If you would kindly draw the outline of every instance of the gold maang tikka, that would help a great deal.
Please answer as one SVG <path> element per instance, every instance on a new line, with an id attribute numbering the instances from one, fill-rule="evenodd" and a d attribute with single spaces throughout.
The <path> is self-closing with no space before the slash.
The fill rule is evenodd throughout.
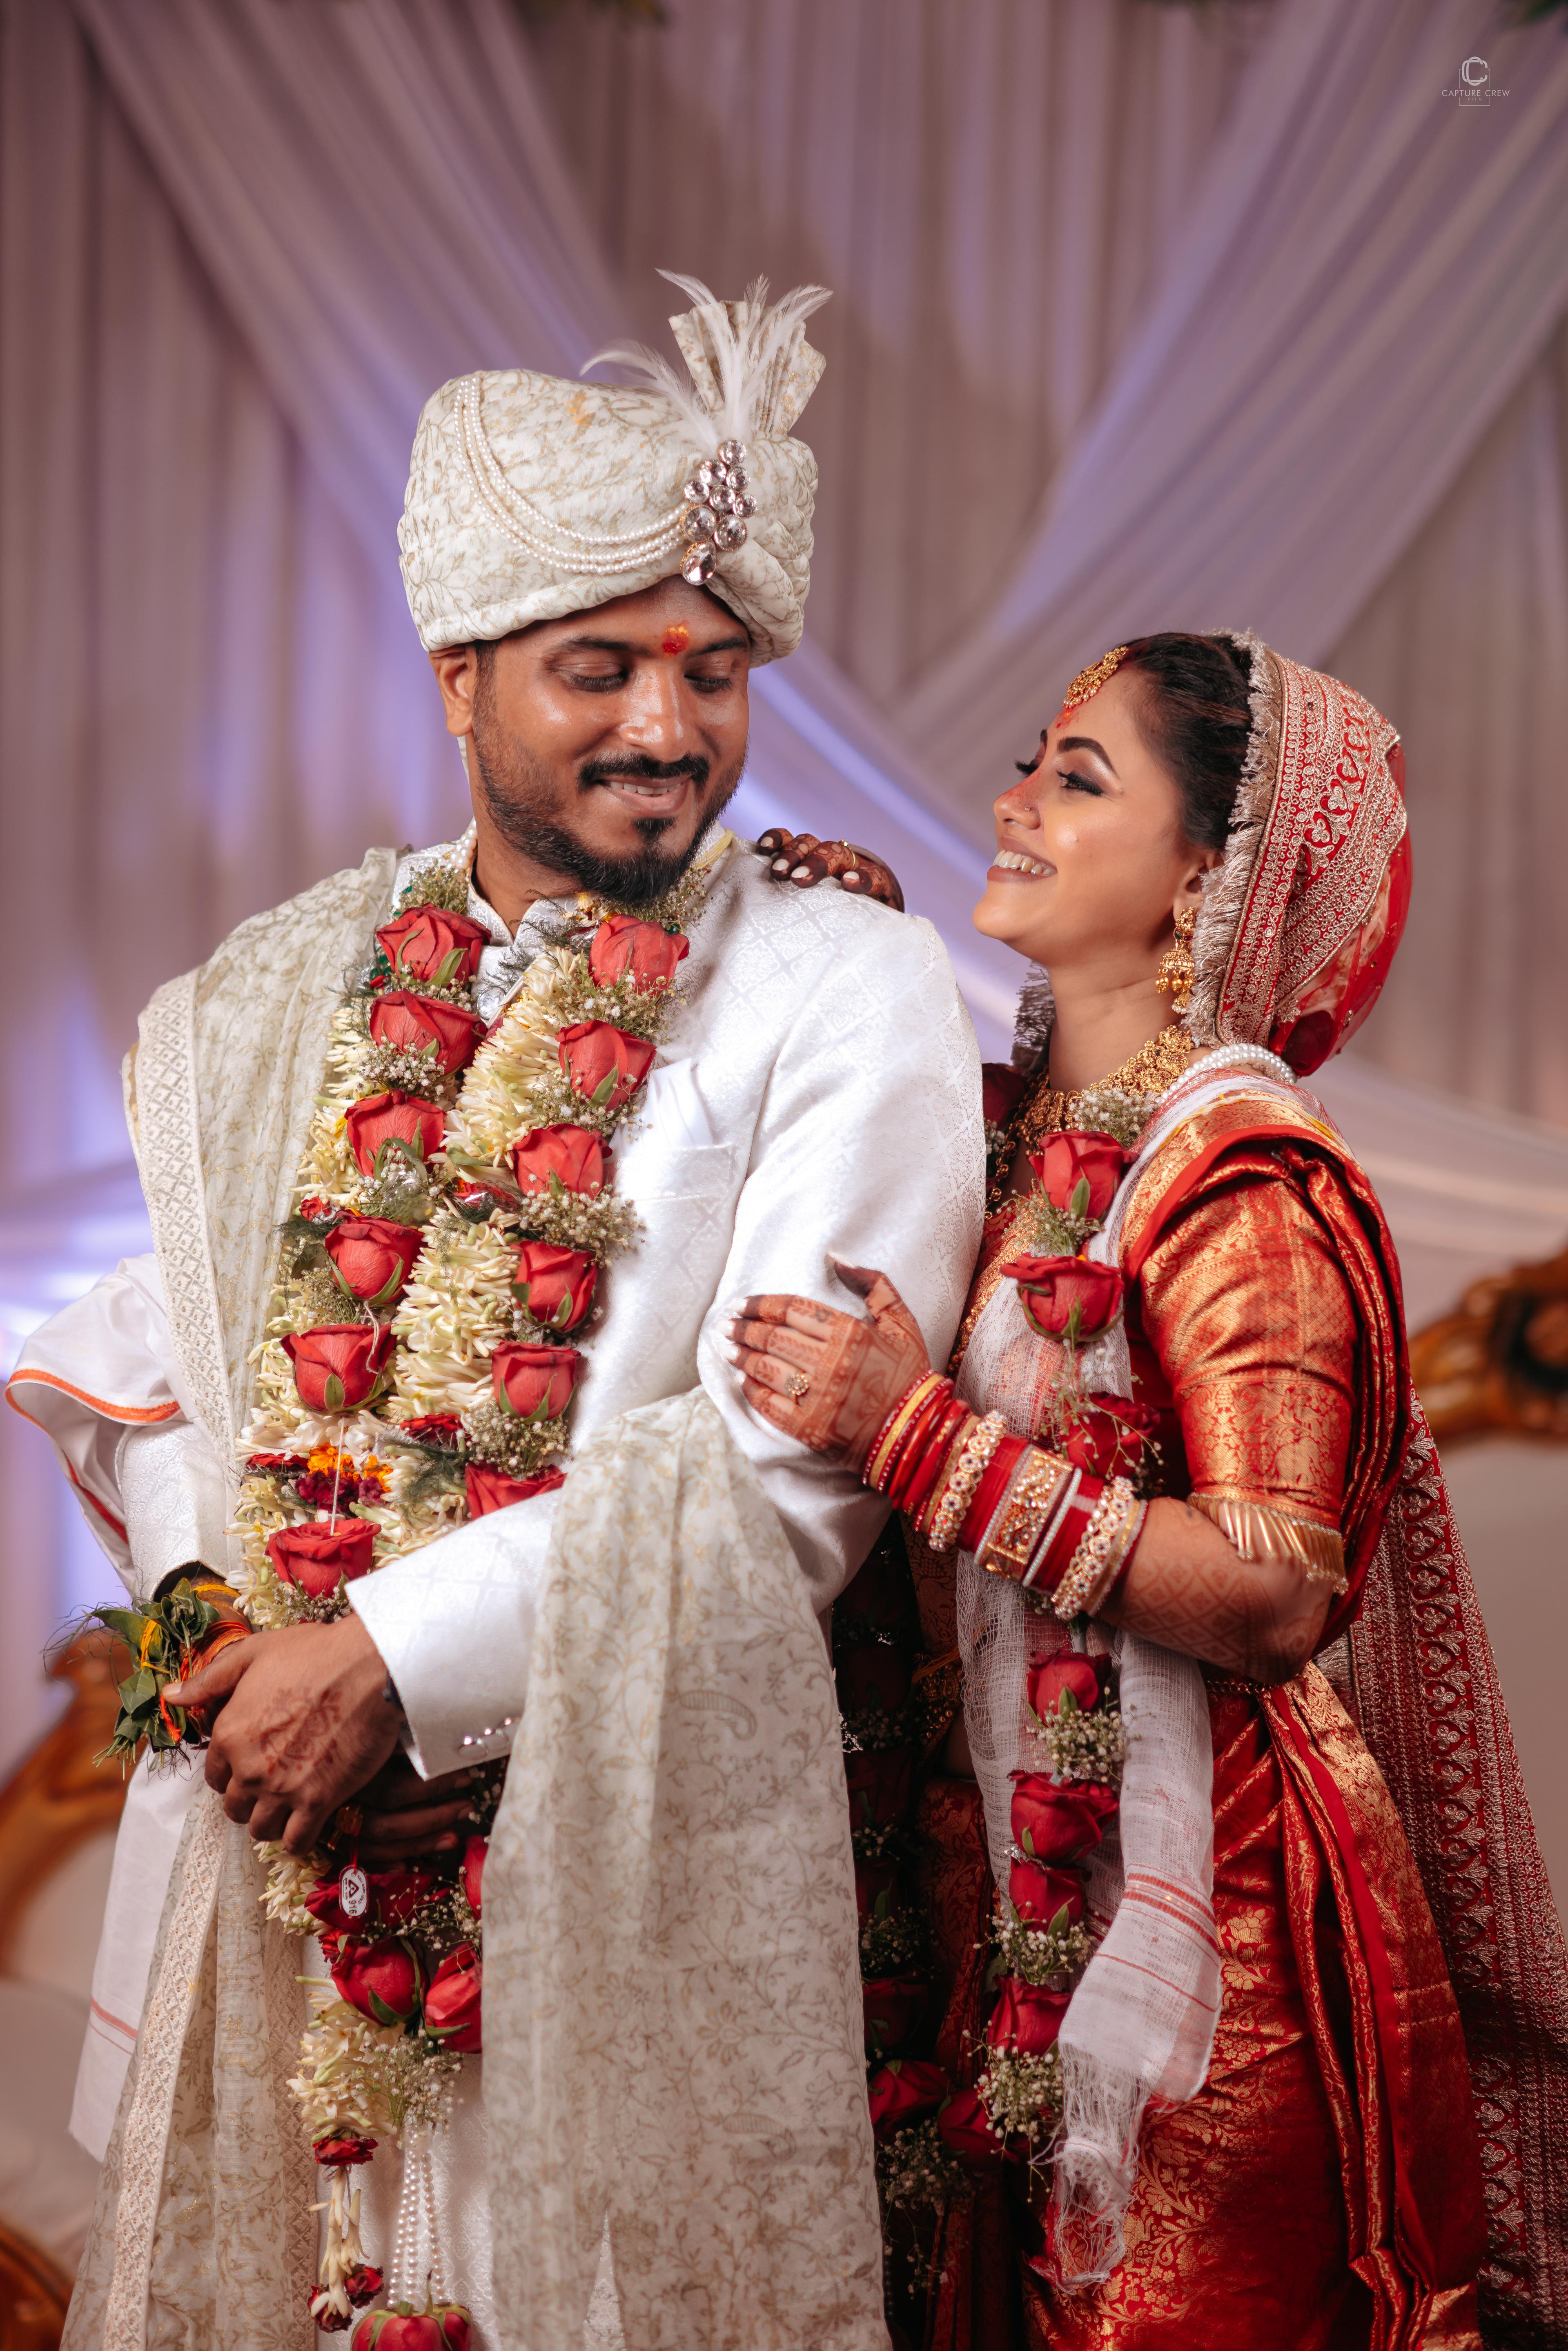
<path id="1" fill-rule="evenodd" d="M 1069 684 L 1058 718 L 1058 723 L 1071 710 L 1096 695 L 1116 672 L 1128 650 L 1127 645 L 1120 645 L 1110 650 L 1096 663 L 1078 674 Z"/>
<path id="2" fill-rule="evenodd" d="M 1166 951 L 1155 980 L 1157 991 L 1172 996 L 1173 1009 L 1179 1018 L 1187 1011 L 1196 968 L 1191 946 L 1197 921 L 1198 907 L 1192 904 L 1176 913 L 1174 918 L 1175 937 L 1172 946 Z"/>

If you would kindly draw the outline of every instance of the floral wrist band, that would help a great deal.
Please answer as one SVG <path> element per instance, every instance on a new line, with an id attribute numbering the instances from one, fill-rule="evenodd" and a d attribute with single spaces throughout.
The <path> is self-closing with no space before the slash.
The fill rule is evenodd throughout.
<path id="1" fill-rule="evenodd" d="M 1006 1421 L 1001 1413 L 993 1413 L 975 1422 L 956 1449 L 932 1510 L 926 1540 L 932 1552 L 941 1554 L 951 1551 L 969 1506 L 996 1452 L 1008 1432 Z"/>

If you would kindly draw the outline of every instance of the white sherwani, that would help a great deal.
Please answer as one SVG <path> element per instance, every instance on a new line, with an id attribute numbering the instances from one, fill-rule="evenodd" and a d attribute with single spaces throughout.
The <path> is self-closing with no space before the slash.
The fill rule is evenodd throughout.
<path id="1" fill-rule="evenodd" d="M 759 1475 L 818 1613 L 827 1608 L 869 1551 L 885 1511 L 847 1472 L 826 1466 L 750 1414 L 721 1351 L 727 1312 L 748 1294 L 790 1289 L 843 1305 L 826 1252 L 885 1269 L 905 1295 L 938 1363 L 951 1343 L 977 1246 L 984 1195 L 977 1049 L 944 949 L 931 925 L 825 886 L 806 893 L 770 883 L 762 861 L 738 843 L 716 866 L 679 978 L 681 998 L 638 1113 L 617 1138 L 617 1185 L 643 1228 L 601 1287 L 602 1313 L 581 1342 L 589 1362 L 573 1406 L 574 1447 L 629 1410 L 702 1386 Z M 235 1477 L 195 1417 L 153 1258 L 128 1262 L 32 1337 L 16 1373 L 12 1398 L 55 1442 L 104 1548 L 137 1597 L 189 1559 L 225 1563 L 225 1525 Z M 430 1775 L 506 1752 L 525 1702 L 538 1596 L 559 1491 L 478 1520 L 358 1583 L 350 1595 L 398 1684 L 416 1766 Z M 73 2128 L 94 2153 L 102 2153 L 136 2029 L 162 1895 L 189 1797 L 200 1779 L 141 1772 L 133 1782 L 115 1868 Z M 549 913 L 533 909 L 516 945 L 477 897 L 470 909 L 497 940 L 480 966 L 480 1005 L 491 1018 L 520 975 L 524 935 Z M 477 2081 L 469 2081 L 463 2107 L 477 2108 Z M 458 2247 L 472 2231 L 454 2213 Z M 461 2159 L 462 2112 L 451 2151 Z"/>

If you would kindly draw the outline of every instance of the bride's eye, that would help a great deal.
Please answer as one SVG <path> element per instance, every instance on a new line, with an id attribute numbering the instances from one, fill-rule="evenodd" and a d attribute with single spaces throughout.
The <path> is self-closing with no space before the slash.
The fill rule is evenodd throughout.
<path id="1" fill-rule="evenodd" d="M 1073 771 L 1059 771 L 1061 781 L 1066 789 L 1079 790 L 1095 797 L 1104 797 L 1103 788 L 1091 779 Z"/>
<path id="2" fill-rule="evenodd" d="M 1028 760 L 1014 760 L 1015 767 L 1020 775 L 1028 776 L 1035 772 L 1040 764 L 1042 754 L 1038 752 L 1033 758 Z"/>

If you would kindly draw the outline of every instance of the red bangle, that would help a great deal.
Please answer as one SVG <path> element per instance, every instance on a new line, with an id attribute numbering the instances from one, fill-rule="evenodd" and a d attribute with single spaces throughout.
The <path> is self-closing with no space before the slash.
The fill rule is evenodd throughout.
<path id="1" fill-rule="evenodd" d="M 1029 1448 L 1028 1440 L 1009 1435 L 1001 1440 L 988 1464 L 967 1511 L 957 1539 L 956 1549 L 975 1553 L 1004 1494 L 1019 1458 Z"/>
<path id="2" fill-rule="evenodd" d="M 1025 1579 L 1031 1587 L 1042 1593 L 1053 1592 L 1061 1581 L 1105 1489 L 1104 1481 L 1083 1473 L 1071 1499 L 1057 1519 L 1040 1562 Z"/>
<path id="3" fill-rule="evenodd" d="M 970 1418 L 969 1409 L 949 1393 L 945 1407 L 933 1428 L 918 1448 L 907 1448 L 901 1457 L 890 1491 L 897 1508 L 914 1519 L 942 1472 L 956 1437 Z"/>

